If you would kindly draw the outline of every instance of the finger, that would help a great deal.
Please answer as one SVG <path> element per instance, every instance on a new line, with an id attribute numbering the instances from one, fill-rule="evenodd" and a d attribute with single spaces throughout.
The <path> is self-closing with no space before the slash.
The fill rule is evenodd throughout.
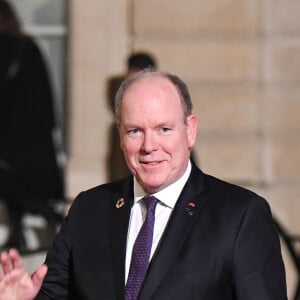
<path id="1" fill-rule="evenodd" d="M 47 273 L 48 269 L 47 265 L 43 264 L 38 268 L 32 276 L 32 281 L 34 286 L 36 290 L 36 292 L 38 292 Z"/>
<path id="2" fill-rule="evenodd" d="M 7 260 L 8 254 L 5 250 L 4 252 L 1 252 L 0 257 L 1 264 L 2 266 L 4 261 L 5 263 L 6 258 Z"/>
<path id="3" fill-rule="evenodd" d="M 0 255 L 0 262 L 1 266 L 0 271 L 0 282 L 4 276 L 3 265 L 2 261 L 3 263 L 3 257 L 6 255 L 4 253 L 6 252 L 2 252 Z"/>
<path id="4" fill-rule="evenodd" d="M 19 253 L 16 249 L 10 249 L 9 253 L 8 254 L 11 259 L 13 266 L 11 267 L 16 268 L 23 269 L 23 262 L 22 258 Z"/>
<path id="5" fill-rule="evenodd" d="M 1 252 L 1 256 L 0 258 L 4 275 L 8 273 L 12 270 L 12 263 L 11 258 L 10 258 L 8 253 L 7 252 L 3 252 L 2 254 Z"/>

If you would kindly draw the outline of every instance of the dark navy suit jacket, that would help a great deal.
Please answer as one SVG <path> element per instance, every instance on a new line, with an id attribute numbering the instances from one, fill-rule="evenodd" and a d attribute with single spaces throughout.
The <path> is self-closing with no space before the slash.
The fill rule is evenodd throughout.
<path id="1" fill-rule="evenodd" d="M 229 184 L 201 172 L 197 167 L 193 166 L 191 174 L 177 202 L 157 250 L 152 259 L 139 299 L 146 300 L 234 300 L 287 300 L 284 266 L 282 260 L 279 240 L 267 202 L 256 194 L 240 187 Z M 104 300 L 123 299 L 126 243 L 130 211 L 133 201 L 133 181 L 131 177 L 120 181 L 99 186 L 82 193 L 76 198 L 64 223 L 46 258 L 49 270 L 37 299 L 67 299 Z M 119 198 L 124 198 L 124 205 L 116 205 Z"/>

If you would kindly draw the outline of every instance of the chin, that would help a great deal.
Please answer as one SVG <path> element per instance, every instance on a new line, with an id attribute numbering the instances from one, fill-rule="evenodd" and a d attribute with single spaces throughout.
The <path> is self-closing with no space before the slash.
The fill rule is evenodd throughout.
<path id="1" fill-rule="evenodd" d="M 152 194 L 159 191 L 165 187 L 165 186 L 162 181 L 142 181 L 143 183 L 143 185 L 142 185 L 144 189 L 147 193 L 151 193 Z"/>

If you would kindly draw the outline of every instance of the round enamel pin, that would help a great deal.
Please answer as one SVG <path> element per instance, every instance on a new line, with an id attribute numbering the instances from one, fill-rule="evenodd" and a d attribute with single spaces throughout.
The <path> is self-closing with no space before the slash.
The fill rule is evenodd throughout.
<path id="1" fill-rule="evenodd" d="M 116 203 L 116 208 L 121 208 L 125 203 L 125 202 L 124 198 L 119 198 Z"/>

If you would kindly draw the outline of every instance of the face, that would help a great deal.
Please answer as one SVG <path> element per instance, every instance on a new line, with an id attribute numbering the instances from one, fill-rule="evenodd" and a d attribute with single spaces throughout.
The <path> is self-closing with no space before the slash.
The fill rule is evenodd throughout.
<path id="1" fill-rule="evenodd" d="M 195 141 L 197 126 L 197 119 L 194 115 L 189 116 L 185 123 L 183 108 L 177 91 L 173 84 L 165 78 L 155 77 L 141 79 L 131 85 L 124 94 L 120 110 L 120 119 L 118 126 L 120 137 L 121 145 L 128 167 L 143 188 L 148 193 L 155 193 L 173 183 L 182 176 L 186 169 L 190 154 L 190 149 L 194 145 Z"/>

